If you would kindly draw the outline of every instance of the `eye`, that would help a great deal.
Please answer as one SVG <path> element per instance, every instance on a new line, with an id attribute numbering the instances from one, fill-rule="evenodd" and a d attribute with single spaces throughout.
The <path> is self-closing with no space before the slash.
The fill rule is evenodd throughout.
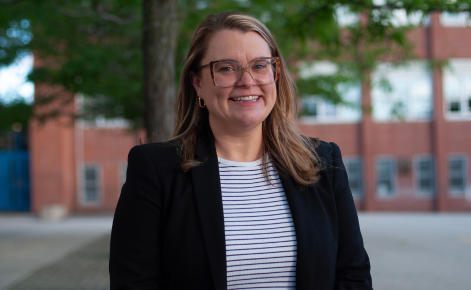
<path id="1" fill-rule="evenodd" d="M 225 66 L 218 68 L 218 71 L 221 72 L 229 72 L 234 70 L 234 68 L 229 66 Z"/>
<path id="2" fill-rule="evenodd" d="M 265 70 L 269 64 L 270 63 L 262 62 L 258 62 L 256 63 L 252 66 L 252 70 L 256 70 L 254 71 L 261 70 Z"/>

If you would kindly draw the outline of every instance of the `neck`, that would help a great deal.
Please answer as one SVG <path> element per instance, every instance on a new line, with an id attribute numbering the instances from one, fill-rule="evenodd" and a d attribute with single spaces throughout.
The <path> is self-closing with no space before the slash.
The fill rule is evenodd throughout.
<path id="1" fill-rule="evenodd" d="M 210 119 L 210 125 L 215 139 L 215 143 L 217 154 L 220 157 L 227 160 L 242 162 L 248 162 L 255 161 L 261 158 L 263 154 L 262 145 L 262 124 L 252 128 L 244 128 L 240 130 L 227 130 L 227 128 L 222 128 L 216 124 L 212 123 Z"/>

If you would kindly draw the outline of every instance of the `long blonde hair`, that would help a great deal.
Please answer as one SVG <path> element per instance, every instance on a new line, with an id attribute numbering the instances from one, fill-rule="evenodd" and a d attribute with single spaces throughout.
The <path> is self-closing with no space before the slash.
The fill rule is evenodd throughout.
<path id="1" fill-rule="evenodd" d="M 281 58 L 280 76 L 276 83 L 277 93 L 277 98 L 273 109 L 262 124 L 263 148 L 277 168 L 283 173 L 291 175 L 297 183 L 303 185 L 312 184 L 318 181 L 318 173 L 322 166 L 319 158 L 314 149 L 318 142 L 300 135 L 297 131 L 294 121 L 296 112 L 297 96 L 294 83 L 273 37 L 265 25 L 253 17 L 239 12 L 226 12 L 216 15 L 209 15 L 197 28 L 191 42 L 190 47 L 182 73 L 178 92 L 177 107 L 177 118 L 176 127 L 171 140 L 178 140 L 181 147 L 180 152 L 182 159 L 182 170 L 186 171 L 202 162 L 195 160 L 197 133 L 208 117 L 208 111 L 199 107 L 197 94 L 191 82 L 190 73 L 198 74 L 201 61 L 205 54 L 210 37 L 217 31 L 226 30 L 237 30 L 245 33 L 251 31 L 258 33 L 269 45 L 272 56 L 277 56 Z M 264 168 L 266 178 L 269 180 L 268 171 Z"/>

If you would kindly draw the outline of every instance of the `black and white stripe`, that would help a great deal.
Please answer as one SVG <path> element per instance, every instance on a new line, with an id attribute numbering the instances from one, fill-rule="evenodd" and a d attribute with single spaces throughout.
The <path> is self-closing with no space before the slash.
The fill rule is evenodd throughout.
<path id="1" fill-rule="evenodd" d="M 227 289 L 295 289 L 296 273 L 297 244 L 294 226 L 288 203 L 276 169 L 268 162 L 268 168 L 273 186 L 268 183 L 263 174 L 261 160 L 250 162 L 238 162 L 230 161 L 219 158 L 219 166 L 225 225 L 227 276 Z"/>

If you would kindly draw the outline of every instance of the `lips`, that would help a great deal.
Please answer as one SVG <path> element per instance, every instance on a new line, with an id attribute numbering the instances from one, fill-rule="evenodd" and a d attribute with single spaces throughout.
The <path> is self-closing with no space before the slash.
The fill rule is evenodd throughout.
<path id="1" fill-rule="evenodd" d="M 230 99 L 236 102 L 254 102 L 258 100 L 260 96 L 242 96 L 244 97 L 230 98 Z"/>

